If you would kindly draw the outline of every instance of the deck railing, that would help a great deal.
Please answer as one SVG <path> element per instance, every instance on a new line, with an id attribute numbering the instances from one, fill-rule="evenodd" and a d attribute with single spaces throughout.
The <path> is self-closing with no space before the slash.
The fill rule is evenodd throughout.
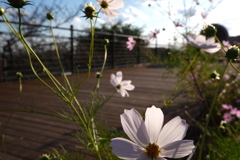
<path id="1" fill-rule="evenodd" d="M 135 65 L 148 62 L 147 56 L 144 52 L 144 48 L 150 49 L 146 42 L 144 42 L 142 37 L 133 36 L 138 43 L 134 49 L 130 52 L 126 47 L 127 37 L 131 36 L 113 33 L 97 32 L 96 30 L 95 35 L 94 56 L 92 66 L 92 70 L 98 70 L 102 65 L 104 53 L 103 40 L 105 38 L 109 39 L 110 43 L 108 47 L 108 55 L 105 69 L 106 68 L 115 68 Z M 79 72 L 87 70 L 90 39 L 90 34 L 89 30 L 84 30 L 74 29 L 72 25 L 69 28 L 59 27 L 54 28 L 62 63 L 66 72 L 73 73 Z M 25 78 L 32 78 L 34 76 L 29 65 L 27 53 L 21 44 L 17 40 L 8 30 L 8 29 L 1 26 L 5 25 L 1 20 L 0 22 L 0 82 L 15 80 L 17 79 L 16 72 L 22 72 Z M 59 66 L 49 26 L 23 24 L 23 32 L 28 42 L 44 63 L 48 68 L 51 71 L 55 74 L 61 74 L 60 66 Z M 34 64 L 40 74 L 45 75 L 37 61 Z"/>

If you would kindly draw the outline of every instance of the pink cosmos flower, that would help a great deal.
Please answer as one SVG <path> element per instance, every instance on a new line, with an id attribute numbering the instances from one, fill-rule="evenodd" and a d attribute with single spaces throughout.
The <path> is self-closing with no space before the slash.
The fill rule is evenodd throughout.
<path id="1" fill-rule="evenodd" d="M 99 5 L 101 8 L 101 12 L 105 14 L 108 18 L 112 19 L 118 16 L 119 14 L 118 10 L 117 12 L 116 10 L 124 7 L 124 3 L 123 0 L 97 0 Z"/>
<path id="2" fill-rule="evenodd" d="M 128 41 L 126 42 L 127 46 L 127 48 L 131 51 L 134 47 L 136 43 L 136 42 L 132 36 L 130 36 L 129 38 L 128 36 Z"/>
<path id="3" fill-rule="evenodd" d="M 183 25 L 181 23 L 174 21 L 173 22 L 176 28 L 177 27 L 182 27 Z"/>
<path id="4" fill-rule="evenodd" d="M 224 80 L 226 80 L 226 81 L 230 79 L 230 76 L 228 74 L 224 74 Z"/>
<path id="5" fill-rule="evenodd" d="M 116 88 L 117 92 L 121 94 L 122 97 L 125 97 L 125 95 L 129 97 L 129 95 L 127 91 L 127 90 L 130 91 L 134 90 L 135 86 L 131 84 L 131 80 L 124 80 L 124 81 L 122 80 L 123 76 L 121 71 L 119 71 L 115 74 L 117 75 L 114 74 L 111 74 L 110 81 L 111 84 Z"/>
<path id="6" fill-rule="evenodd" d="M 236 117 L 240 118 L 240 111 L 239 109 L 236 113 Z"/>
<path id="7" fill-rule="evenodd" d="M 224 104 L 222 104 L 222 109 L 227 110 L 231 110 L 233 108 L 232 105 Z"/>
<path id="8" fill-rule="evenodd" d="M 157 34 L 161 33 L 160 32 L 160 30 L 159 29 L 155 29 L 155 31 L 151 31 L 151 34 L 150 39 L 154 39 L 153 40 L 157 38 Z"/>
<path id="9" fill-rule="evenodd" d="M 205 36 L 201 35 L 196 36 L 192 34 L 187 35 L 189 36 L 183 35 L 189 44 L 197 48 L 201 48 L 202 49 L 209 53 L 214 53 L 220 50 L 221 47 L 220 44 L 215 42 L 215 38 L 213 37 L 211 37 L 207 39 Z"/>
<path id="10" fill-rule="evenodd" d="M 207 17 L 207 13 L 201 12 L 201 15 L 203 19 L 206 19 Z"/>
<path id="11" fill-rule="evenodd" d="M 232 118 L 232 115 L 229 113 L 224 113 L 223 117 L 226 122 L 231 122 Z"/>
<path id="12" fill-rule="evenodd" d="M 124 113 L 120 115 L 122 127 L 124 131 L 132 141 L 124 138 L 115 138 L 111 140 L 112 152 L 117 156 L 122 159 L 135 160 L 165 160 L 164 156 L 165 157 L 174 158 L 179 158 L 184 157 L 190 154 L 195 146 L 193 144 L 193 140 L 181 140 L 185 137 L 188 126 L 185 121 L 178 116 L 174 118 L 167 123 L 163 127 L 164 116 L 161 109 L 154 106 L 150 107 L 152 108 L 147 108 L 145 115 L 145 122 L 141 115 L 134 109 L 128 110 L 124 110 Z"/>
<path id="13" fill-rule="evenodd" d="M 223 39 L 222 44 L 224 47 L 224 49 L 221 49 L 221 51 L 224 55 L 225 53 L 228 49 L 229 48 L 232 46 L 229 42 L 230 41 L 226 41 L 224 40 Z"/>
<path id="14" fill-rule="evenodd" d="M 223 40 L 222 42 L 223 46 L 228 47 L 228 48 L 232 46 L 229 41 L 227 41 Z"/>
<path id="15" fill-rule="evenodd" d="M 232 115 L 236 115 L 236 114 L 238 110 L 238 109 L 234 107 L 234 108 L 231 109 L 230 114 Z"/>

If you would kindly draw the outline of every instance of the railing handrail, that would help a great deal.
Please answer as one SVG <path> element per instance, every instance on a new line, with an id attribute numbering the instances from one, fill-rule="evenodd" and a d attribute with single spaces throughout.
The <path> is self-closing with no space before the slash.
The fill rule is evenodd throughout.
<path id="1" fill-rule="evenodd" d="M 32 26 L 39 27 L 50 28 L 50 26 L 49 25 L 33 24 L 28 23 L 24 22 L 23 21 L 22 25 Z M 144 36 L 138 36 L 134 35 L 122 34 L 115 33 L 116 36 L 123 37 L 127 37 L 132 36 L 134 38 L 147 38 Z M 72 26 L 74 25 L 70 25 L 70 27 L 65 27 L 53 26 L 54 29 L 67 30 L 71 30 L 71 26 Z M 96 34 L 110 35 L 113 33 L 111 32 L 105 32 L 99 31 L 95 31 Z M 77 29 L 73 28 L 73 31 L 84 32 L 90 32 L 90 30 L 84 29 L 80 30 L 82 29 Z M 11 21 L 12 24 L 20 24 L 17 22 L 13 21 L 13 22 Z M 0 23 L 4 23 L 4 21 L 2 20 L 0 20 Z"/>

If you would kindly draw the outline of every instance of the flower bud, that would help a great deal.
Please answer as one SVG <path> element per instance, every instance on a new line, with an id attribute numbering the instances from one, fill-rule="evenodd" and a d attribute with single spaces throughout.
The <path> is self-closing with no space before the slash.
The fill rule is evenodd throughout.
<path id="1" fill-rule="evenodd" d="M 23 76 L 24 75 L 20 72 L 16 72 L 16 74 L 18 78 L 22 78 Z"/>
<path id="2" fill-rule="evenodd" d="M 48 12 L 46 14 L 46 18 L 49 20 L 53 20 L 54 19 L 54 15 L 52 13 Z"/>
<path id="3" fill-rule="evenodd" d="M 1 6 L 0 9 L 0 16 L 3 16 L 5 11 Z"/>
<path id="4" fill-rule="evenodd" d="M 96 78 L 98 79 L 102 78 L 102 74 L 100 72 L 96 72 Z"/>
<path id="5" fill-rule="evenodd" d="M 23 6 L 28 5 L 32 5 L 31 1 L 19 0 L 8 0 L 8 3 L 6 3 L 14 8 L 23 8 Z"/>
<path id="6" fill-rule="evenodd" d="M 210 78 L 213 80 L 220 80 L 220 75 L 217 71 L 213 71 L 215 72 L 211 73 Z"/>
<path id="7" fill-rule="evenodd" d="M 52 160 L 52 159 L 48 154 L 44 154 L 40 156 L 38 160 Z"/>
<path id="8" fill-rule="evenodd" d="M 84 17 L 92 19 L 94 16 L 95 18 L 96 13 L 96 9 L 95 8 L 92 4 L 91 1 L 89 5 L 87 4 L 85 4 L 85 8 L 83 12 L 85 13 L 85 16 Z"/>
<path id="9" fill-rule="evenodd" d="M 105 38 L 104 41 L 104 45 L 109 45 L 109 40 Z"/>
<path id="10" fill-rule="evenodd" d="M 212 37 L 216 35 L 217 31 L 218 30 L 214 27 L 216 26 L 211 25 L 208 25 L 204 26 L 201 32 L 201 34 L 206 36 L 208 39 L 208 37 Z"/>
<path id="11" fill-rule="evenodd" d="M 235 45 L 230 47 L 229 48 L 226 52 L 226 58 L 229 60 L 233 60 L 237 59 L 239 52 L 239 48 Z"/>

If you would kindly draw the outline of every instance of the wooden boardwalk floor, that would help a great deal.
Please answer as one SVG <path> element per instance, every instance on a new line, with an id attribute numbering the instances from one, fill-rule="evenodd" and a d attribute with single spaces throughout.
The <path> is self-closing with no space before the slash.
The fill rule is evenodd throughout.
<path id="1" fill-rule="evenodd" d="M 0 146 L 0 160 L 31 160 L 36 159 L 42 154 L 52 150 L 53 147 L 59 148 L 59 143 L 66 148 L 74 149 L 72 148 L 79 142 L 70 136 L 78 129 L 77 125 L 62 119 L 54 117 L 31 113 L 7 112 L 0 112 L 0 133 L 3 133 L 2 141 L 4 139 L 4 145 Z M 117 69 L 113 69 L 105 70 L 101 82 L 100 93 L 104 95 L 111 95 L 114 91 L 114 89 L 109 82 L 111 73 L 115 73 L 120 69 L 123 73 L 123 80 L 132 80 L 132 82 L 136 87 L 134 91 L 129 92 L 130 97 L 122 98 L 117 92 L 114 96 L 98 113 L 98 117 L 102 120 L 110 127 L 116 127 L 121 128 L 120 117 L 124 110 L 134 108 L 141 112 L 145 111 L 147 107 L 154 105 L 157 107 L 163 107 L 163 97 L 169 96 L 173 88 L 175 87 L 177 79 L 166 70 L 163 68 L 148 66 L 139 66 Z M 65 105 L 64 103 L 42 84 L 37 79 L 23 80 L 23 92 L 21 96 L 21 103 L 36 110 L 45 111 L 57 110 Z M 17 99 L 19 92 L 19 86 L 18 82 L 0 83 L 0 109 L 22 109 L 22 106 L 19 105 Z M 163 110 L 165 115 L 165 122 L 177 115 L 180 115 L 183 119 L 188 119 L 184 113 L 187 97 L 183 96 L 176 99 L 176 104 Z M 91 92 L 96 80 L 95 73 L 92 73 L 90 79 L 81 87 L 77 98 L 81 101 L 88 101 L 90 98 Z M 196 109 L 190 108 L 190 114 L 197 114 Z"/>

